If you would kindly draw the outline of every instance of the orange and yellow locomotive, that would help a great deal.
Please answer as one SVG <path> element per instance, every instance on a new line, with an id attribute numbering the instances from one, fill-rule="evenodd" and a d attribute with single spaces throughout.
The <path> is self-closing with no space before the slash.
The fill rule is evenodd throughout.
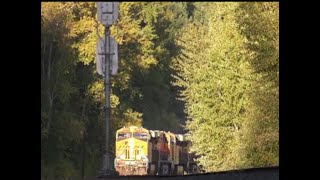
<path id="1" fill-rule="evenodd" d="M 199 169 L 194 161 L 194 155 L 188 152 L 191 144 L 190 141 L 185 140 L 185 136 L 181 134 L 176 134 L 169 132 L 154 130 L 149 130 L 141 127 L 131 126 L 129 127 L 124 127 L 116 131 L 116 157 L 114 163 L 116 171 L 121 175 L 177 175 L 198 173 Z"/>

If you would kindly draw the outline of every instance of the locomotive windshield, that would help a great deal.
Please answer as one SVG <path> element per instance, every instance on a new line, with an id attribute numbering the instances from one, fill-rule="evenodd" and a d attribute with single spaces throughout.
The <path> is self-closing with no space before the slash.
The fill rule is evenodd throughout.
<path id="1" fill-rule="evenodd" d="M 146 132 L 135 132 L 134 134 L 133 132 L 133 137 L 134 137 L 138 139 L 147 140 L 148 136 Z"/>
<path id="2" fill-rule="evenodd" d="M 119 140 L 129 138 L 131 137 L 131 132 L 119 132 L 117 136 L 117 140 Z"/>

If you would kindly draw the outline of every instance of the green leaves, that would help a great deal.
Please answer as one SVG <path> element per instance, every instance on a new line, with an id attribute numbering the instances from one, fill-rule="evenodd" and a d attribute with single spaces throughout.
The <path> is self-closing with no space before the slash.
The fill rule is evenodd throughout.
<path id="1" fill-rule="evenodd" d="M 104 107 L 105 100 L 103 79 L 96 76 L 95 67 L 95 54 L 97 35 L 103 36 L 104 27 L 96 21 L 96 3 L 84 2 L 72 2 L 62 3 L 42 3 L 41 50 L 42 54 L 41 67 L 41 109 L 42 177 L 49 178 L 66 178 L 72 176 L 79 176 L 81 167 L 82 151 L 85 155 L 85 174 L 94 174 L 100 164 L 102 149 L 104 142 Z M 183 24 L 184 19 L 174 20 L 179 12 L 181 17 L 185 14 L 181 3 L 176 3 L 121 2 L 119 8 L 119 18 L 116 25 L 111 27 L 111 34 L 119 45 L 119 73 L 111 78 L 111 84 L 112 132 L 113 136 L 116 129 L 126 125 L 143 125 L 158 129 L 174 129 L 179 126 L 180 117 L 176 115 L 176 111 L 182 111 L 181 105 L 177 109 L 174 95 L 175 89 L 170 85 L 171 77 L 170 61 L 177 51 L 174 41 L 173 27 L 178 28 Z"/>
<path id="2" fill-rule="evenodd" d="M 178 72 L 174 84 L 183 88 L 180 94 L 182 98 L 186 103 L 186 109 L 189 119 L 185 127 L 190 131 L 193 144 L 192 150 L 200 155 L 199 162 L 208 171 L 216 171 L 239 168 L 274 165 L 278 163 L 278 142 L 278 123 L 278 99 L 277 68 L 278 64 L 277 49 L 277 33 L 278 27 L 276 23 L 278 18 L 276 6 L 268 3 L 269 10 L 265 10 L 265 3 L 195 3 L 192 21 L 184 27 L 177 42 L 182 47 L 181 54 L 176 58 L 172 67 Z"/>
<path id="3" fill-rule="evenodd" d="M 182 125 L 190 132 L 193 145 L 192 150 L 201 156 L 198 160 L 208 171 L 224 170 L 228 169 L 274 165 L 278 163 L 278 118 L 279 46 L 278 3 L 269 2 L 263 3 L 230 2 L 226 3 L 180 2 L 176 3 L 166 2 L 121 2 L 119 8 L 119 18 L 116 24 L 111 27 L 111 34 L 119 45 L 119 73 L 111 78 L 112 133 L 124 125 L 142 125 L 147 128 L 182 132 Z M 100 163 L 104 139 L 104 80 L 97 76 L 95 70 L 95 53 L 97 34 L 102 37 L 104 28 L 96 19 L 96 4 L 92 2 L 66 2 L 54 3 L 42 3 L 41 16 L 41 154 L 42 175 L 45 179 L 66 178 L 73 176 L 79 176 L 81 167 L 81 158 L 85 157 L 85 175 L 94 174 Z M 186 117 L 188 121 L 184 123 Z"/>
<path id="4" fill-rule="evenodd" d="M 92 139 L 83 138 L 83 133 L 92 135 L 101 133 L 98 125 L 101 110 L 97 108 L 98 100 L 93 97 L 88 87 L 95 82 L 93 61 L 95 52 L 95 41 L 96 37 L 93 25 L 95 15 L 89 13 L 94 7 L 94 3 L 83 3 L 80 10 L 77 3 L 42 3 L 41 52 L 41 120 L 41 154 L 42 176 L 46 179 L 60 179 L 72 177 L 79 175 L 79 160 L 81 155 L 79 150 L 83 141 L 91 141 L 90 146 L 98 148 L 102 141 L 96 137 Z M 94 154 L 87 153 L 87 159 L 96 159 L 92 156 L 98 156 L 97 152 Z M 96 126 L 93 130 L 89 126 Z"/>

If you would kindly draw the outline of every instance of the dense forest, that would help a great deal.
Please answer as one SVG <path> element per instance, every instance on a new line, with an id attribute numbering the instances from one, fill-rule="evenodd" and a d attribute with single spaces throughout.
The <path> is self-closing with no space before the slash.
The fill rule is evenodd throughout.
<path id="1" fill-rule="evenodd" d="M 111 102 L 112 112 L 111 119 L 113 139 L 115 130 L 125 125 L 136 125 L 152 129 L 167 130 L 178 133 L 188 133 L 193 144 L 192 149 L 198 157 L 197 162 L 208 172 L 255 167 L 279 165 L 279 3 L 272 2 L 122 2 L 119 5 L 119 18 L 116 24 L 111 27 L 111 36 L 115 38 L 119 46 L 119 73 L 111 78 Z M 45 180 L 56 179 L 67 179 L 71 177 L 94 176 L 102 164 L 101 160 L 104 147 L 104 91 L 103 78 L 96 73 L 95 56 L 97 37 L 103 36 L 104 28 L 97 20 L 95 2 L 43 2 L 41 6 L 41 178 Z"/>

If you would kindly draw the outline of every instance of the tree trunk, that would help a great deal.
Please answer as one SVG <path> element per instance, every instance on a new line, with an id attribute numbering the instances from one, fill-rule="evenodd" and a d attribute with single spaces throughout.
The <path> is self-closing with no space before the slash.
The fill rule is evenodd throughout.
<path id="1" fill-rule="evenodd" d="M 52 54 L 52 49 L 53 45 L 54 44 L 50 43 L 49 53 L 48 62 L 48 67 L 47 72 L 48 70 L 47 75 L 47 79 L 49 82 L 51 75 L 51 68 Z"/>
<path id="2" fill-rule="evenodd" d="M 44 77 L 45 73 L 45 60 L 46 46 L 46 39 L 44 39 L 43 46 L 43 48 L 41 49 L 43 49 L 41 62 L 42 70 L 42 74 Z"/>
<path id="3" fill-rule="evenodd" d="M 50 127 L 52 120 L 53 105 L 53 99 L 50 95 L 50 93 L 48 93 L 49 99 L 49 109 L 48 116 L 47 131 L 47 136 L 49 136 Z"/>
<path id="4" fill-rule="evenodd" d="M 84 177 L 84 172 L 85 158 L 85 132 L 83 132 L 82 141 L 82 151 L 81 166 L 81 176 L 83 180 Z"/>
<path id="5" fill-rule="evenodd" d="M 81 163 L 81 175 L 82 179 L 84 178 L 85 162 L 85 142 L 86 138 L 85 140 L 86 134 L 86 122 L 85 125 L 84 129 L 82 133 L 82 148 Z M 82 119 L 85 120 L 86 105 L 87 99 L 89 97 L 85 97 L 84 99 L 82 111 Z"/>

